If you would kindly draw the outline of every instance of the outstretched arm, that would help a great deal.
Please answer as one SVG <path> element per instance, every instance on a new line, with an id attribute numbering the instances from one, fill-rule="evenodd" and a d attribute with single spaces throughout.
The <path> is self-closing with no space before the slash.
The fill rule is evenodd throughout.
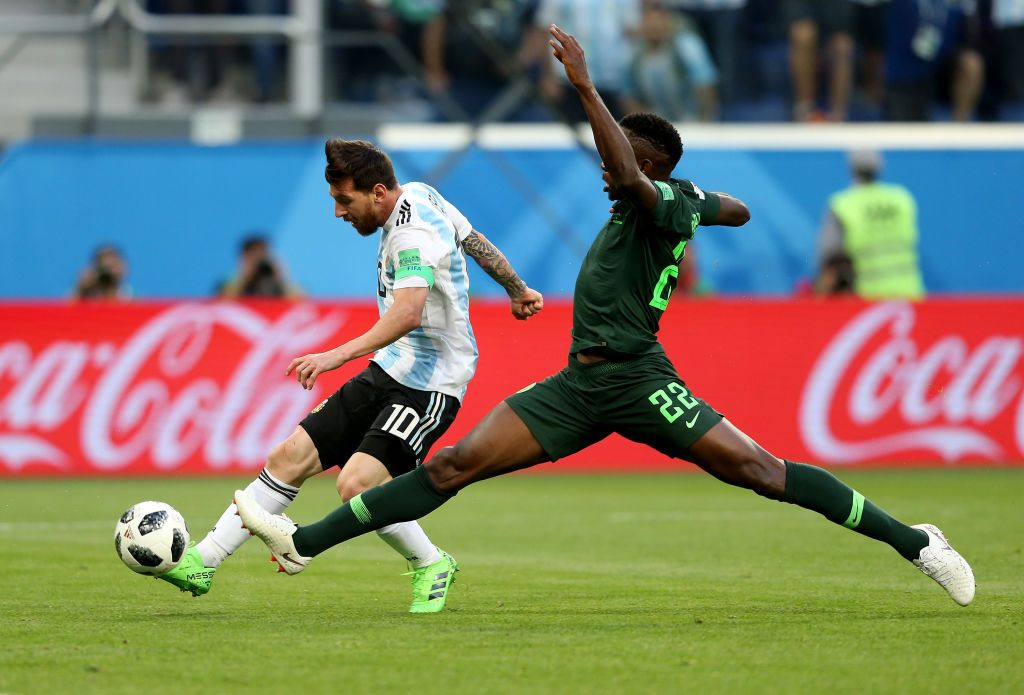
<path id="1" fill-rule="evenodd" d="M 510 298 L 512 314 L 519 320 L 524 320 L 537 313 L 543 308 L 543 298 L 541 294 L 529 288 L 512 267 L 502 252 L 481 233 L 475 230 L 462 240 L 463 251 L 475 261 L 491 278 L 505 289 Z"/>
<path id="2" fill-rule="evenodd" d="M 700 224 L 706 226 L 712 225 L 737 227 L 746 224 L 750 219 L 750 213 L 748 208 L 741 200 L 723 192 L 713 192 L 719 198 L 720 206 L 717 215 L 712 219 L 706 219 L 702 218 Z"/>
<path id="3" fill-rule="evenodd" d="M 618 189 L 648 210 L 652 210 L 659 201 L 659 195 L 655 186 L 639 167 L 633 149 L 621 128 L 609 111 L 590 79 L 582 48 L 575 37 L 563 31 L 555 25 L 551 25 L 550 32 L 553 38 L 549 43 L 556 58 L 562 63 L 569 81 L 578 91 L 592 129 L 596 145 L 606 172 L 605 177 L 610 186 Z"/>
<path id="4" fill-rule="evenodd" d="M 347 362 L 389 345 L 421 325 L 423 311 L 429 291 L 428 287 L 411 287 L 394 290 L 394 303 L 367 332 L 329 351 L 309 354 L 293 359 L 286 371 L 286 376 L 294 371 L 297 379 L 304 389 L 311 389 L 320 373 L 338 368 Z"/>
<path id="5" fill-rule="evenodd" d="M 617 189 L 646 209 L 652 211 L 660 199 L 657 188 L 641 170 L 632 147 L 621 128 L 609 111 L 590 79 L 583 51 L 575 37 L 563 31 L 555 25 L 551 25 L 550 32 L 553 38 L 549 43 L 555 56 L 562 64 L 569 80 L 578 91 L 589 120 L 605 173 L 604 177 L 609 186 Z M 718 213 L 713 220 L 701 220 L 702 225 L 742 226 L 750 219 L 749 209 L 739 199 L 719 193 L 721 205 Z"/>

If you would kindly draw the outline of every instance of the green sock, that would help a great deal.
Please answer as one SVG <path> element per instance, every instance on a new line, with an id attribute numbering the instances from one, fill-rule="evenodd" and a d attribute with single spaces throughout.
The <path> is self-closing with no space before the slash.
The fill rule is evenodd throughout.
<path id="1" fill-rule="evenodd" d="M 301 555 L 309 557 L 317 555 L 333 546 L 365 533 L 396 523 L 416 520 L 434 511 L 453 496 L 438 490 L 430 479 L 426 469 L 421 466 L 382 485 L 365 491 L 317 522 L 299 527 L 293 537 L 296 549 Z"/>
<path id="2" fill-rule="evenodd" d="M 890 545 L 907 560 L 917 559 L 921 549 L 928 545 L 928 537 L 925 532 L 909 527 L 892 517 L 839 480 L 829 472 L 819 467 L 786 461 L 786 480 L 784 501 L 818 512 L 834 523 L 840 524 L 857 532 Z"/>

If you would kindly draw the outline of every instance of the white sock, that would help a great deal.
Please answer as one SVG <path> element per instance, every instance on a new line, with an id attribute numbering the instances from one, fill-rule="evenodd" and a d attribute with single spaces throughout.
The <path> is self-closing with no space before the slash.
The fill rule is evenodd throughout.
<path id="1" fill-rule="evenodd" d="M 221 516 L 214 527 L 196 547 L 207 567 L 217 567 L 251 537 L 248 531 L 242 527 L 241 521 L 236 512 L 236 507 L 233 502 Z M 276 479 L 265 467 L 257 478 L 244 489 L 261 507 L 273 514 L 280 514 L 291 504 L 300 489 Z"/>
<path id="2" fill-rule="evenodd" d="M 441 558 L 439 552 L 416 521 L 398 523 L 383 527 L 377 531 L 378 536 L 416 568 L 425 567 L 436 562 Z"/>

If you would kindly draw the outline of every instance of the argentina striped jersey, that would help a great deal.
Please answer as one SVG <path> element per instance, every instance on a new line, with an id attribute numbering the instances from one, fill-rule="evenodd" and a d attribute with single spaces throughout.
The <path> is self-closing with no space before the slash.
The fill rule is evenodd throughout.
<path id="1" fill-rule="evenodd" d="M 433 188 L 423 183 L 412 182 L 402 185 L 403 191 L 382 230 L 378 255 L 378 303 L 380 314 L 384 314 L 394 302 L 394 290 L 410 287 L 428 287 L 429 291 L 423 313 L 421 326 L 375 353 L 373 360 L 399 383 L 413 389 L 439 392 L 462 400 L 469 381 L 475 373 L 478 355 L 477 345 L 469 319 L 469 278 L 460 242 L 473 231 L 466 218 Z"/>

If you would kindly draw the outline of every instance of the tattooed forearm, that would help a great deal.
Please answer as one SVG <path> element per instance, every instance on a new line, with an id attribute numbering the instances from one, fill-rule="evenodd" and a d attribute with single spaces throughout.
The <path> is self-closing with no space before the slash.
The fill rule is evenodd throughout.
<path id="1" fill-rule="evenodd" d="M 463 251 L 475 260 L 482 269 L 486 272 L 514 298 L 528 288 L 511 266 L 503 254 L 480 232 L 474 231 L 462 241 Z"/>

